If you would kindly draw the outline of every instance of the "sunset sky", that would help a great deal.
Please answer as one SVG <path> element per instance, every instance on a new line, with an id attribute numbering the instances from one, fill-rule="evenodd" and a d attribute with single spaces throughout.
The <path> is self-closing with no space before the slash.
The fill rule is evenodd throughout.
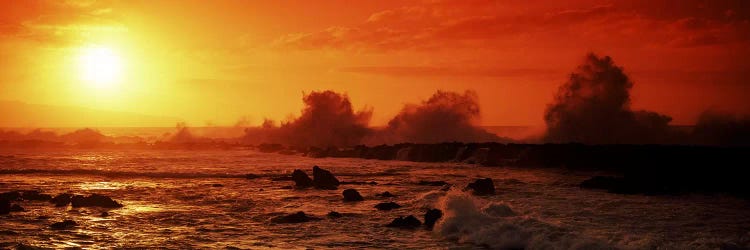
<path id="1" fill-rule="evenodd" d="M 348 94 L 356 108 L 374 107 L 372 125 L 383 125 L 407 103 L 418 103 L 439 89 L 455 91 L 474 90 L 479 94 L 483 125 L 544 125 L 543 112 L 560 85 L 588 52 L 611 56 L 634 81 L 633 106 L 671 115 L 675 124 L 692 124 L 700 112 L 710 108 L 750 114 L 750 1 L 731 0 L 535 1 L 516 0 L 404 1 L 52 1 L 29 0 L 0 2 L 0 100 L 5 110 L 24 103 L 121 112 L 182 120 L 193 126 L 232 125 L 244 116 L 255 126 L 267 118 L 282 120 L 300 113 L 303 92 L 328 89 Z M 0 126 L 98 126 L 95 117 L 64 117 L 27 121 L 25 115 L 16 112 Z M 133 126 L 154 126 L 134 119 L 106 125 Z M 156 125 L 173 126 L 166 121 Z"/>

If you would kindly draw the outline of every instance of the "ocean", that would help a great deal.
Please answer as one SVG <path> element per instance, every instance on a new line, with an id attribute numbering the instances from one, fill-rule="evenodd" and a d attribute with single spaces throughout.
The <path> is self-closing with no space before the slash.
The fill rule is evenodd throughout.
<path id="1" fill-rule="evenodd" d="M 425 163 L 344 158 L 317 158 L 261 152 L 245 149 L 221 150 L 95 150 L 73 149 L 28 150 L 1 149 L 0 154 L 0 192 L 19 190 L 37 190 L 50 195 L 65 193 L 107 195 L 125 206 L 116 209 L 57 207 L 46 201 L 16 201 L 26 211 L 0 215 L 0 247 L 31 246 L 49 248 L 80 248 L 93 249 L 114 248 L 229 249 L 298 248 L 335 249 L 369 248 L 388 249 L 713 249 L 750 246 L 750 202 L 733 196 L 697 194 L 673 196 L 623 195 L 579 188 L 578 184 L 591 175 L 570 170 L 514 167 L 484 167 L 461 163 Z M 279 177 L 289 176 L 294 169 L 302 169 L 310 176 L 315 165 L 331 171 L 343 183 L 337 190 L 293 189 L 294 182 Z M 427 209 L 442 209 L 443 215 L 432 230 L 391 228 L 385 226 L 398 216 L 414 215 L 421 221 Z M 497 195 L 476 196 L 464 191 L 464 186 L 478 178 L 493 178 Z M 321 219 L 302 223 L 287 224 L 273 223 L 272 218 L 299 211 Z M 342 202 L 342 190 L 355 188 L 365 199 L 359 202 Z M 64 230 L 53 230 L 49 225 L 67 219 L 75 221 L 78 225 Z M 375 204 L 390 201 L 400 204 L 402 208 L 386 211 L 375 210 Z M 446 181 L 446 186 L 420 185 L 419 181 Z M 339 218 L 327 217 L 332 210 L 341 213 Z M 377 194 L 391 192 L 396 197 L 382 197 Z"/>

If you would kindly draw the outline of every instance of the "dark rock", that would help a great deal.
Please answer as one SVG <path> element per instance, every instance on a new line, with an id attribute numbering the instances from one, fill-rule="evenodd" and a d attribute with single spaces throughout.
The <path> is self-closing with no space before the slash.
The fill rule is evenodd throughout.
<path id="1" fill-rule="evenodd" d="M 621 184 L 623 178 L 608 176 L 595 176 L 591 178 L 586 180 L 585 180 L 579 184 L 579 188 L 592 189 L 604 189 L 606 190 L 611 189 Z"/>
<path id="2" fill-rule="evenodd" d="M 347 189 L 343 191 L 343 200 L 346 201 L 350 202 L 355 201 L 363 201 L 364 199 L 357 190 L 353 189 Z"/>
<path id="3" fill-rule="evenodd" d="M 393 210 L 391 209 L 401 208 L 402 206 L 394 202 L 382 202 L 384 203 L 380 203 L 374 206 L 376 208 L 379 210 L 384 211 Z"/>
<path id="4" fill-rule="evenodd" d="M 59 194 L 51 199 L 50 201 L 51 203 L 55 204 L 55 206 L 61 207 L 66 206 L 71 202 L 72 194 L 66 193 L 61 193 L 63 194 Z"/>
<path id="5" fill-rule="evenodd" d="M 395 219 L 385 227 L 389 227 L 405 229 L 413 229 L 418 228 L 421 224 L 421 223 L 418 219 L 411 215 L 405 217 L 402 216 Z"/>
<path id="6" fill-rule="evenodd" d="M 280 176 L 278 177 L 273 177 L 272 176 L 271 181 L 291 181 L 293 180 L 292 176 Z"/>
<path id="7" fill-rule="evenodd" d="M 10 212 L 24 212 L 25 210 L 24 208 L 17 204 L 12 204 L 10 208 Z"/>
<path id="8" fill-rule="evenodd" d="M 50 225 L 50 228 L 55 230 L 59 230 L 68 229 L 72 228 L 78 225 L 75 221 L 71 220 L 65 220 L 61 222 L 57 222 Z"/>
<path id="9" fill-rule="evenodd" d="M 384 192 L 376 195 L 378 196 L 386 198 L 389 198 L 396 197 L 396 195 L 394 195 L 391 193 L 387 191 Z"/>
<path id="10" fill-rule="evenodd" d="M 21 198 L 24 200 L 35 200 L 46 201 L 52 199 L 52 197 L 51 195 L 39 193 L 38 191 L 23 191 Z"/>
<path id="11" fill-rule="evenodd" d="M 10 201 L 4 198 L 0 198 L 0 215 L 5 214 L 7 214 L 11 212 L 11 205 Z"/>
<path id="12" fill-rule="evenodd" d="M 339 218 L 343 216 L 341 213 L 334 211 L 332 211 L 327 214 L 327 217 L 332 218 Z"/>
<path id="13" fill-rule="evenodd" d="M 417 185 L 430 186 L 441 186 L 448 185 L 448 183 L 444 181 L 428 181 L 422 180 L 417 183 Z"/>
<path id="14" fill-rule="evenodd" d="M 253 179 L 260 178 L 261 176 L 254 174 L 246 174 L 245 173 L 244 178 L 249 179 Z"/>
<path id="15" fill-rule="evenodd" d="M 424 224 L 426 228 L 431 229 L 432 229 L 437 221 L 441 218 L 443 214 L 441 210 L 437 209 L 430 209 L 425 213 L 424 218 Z"/>
<path id="16" fill-rule="evenodd" d="M 270 222 L 283 224 L 288 223 L 302 223 L 310 221 L 318 220 L 322 220 L 320 218 L 309 216 L 305 214 L 306 213 L 300 211 L 296 213 L 280 216 L 275 217 L 270 220 L 272 221 Z"/>
<path id="17" fill-rule="evenodd" d="M 18 200 L 21 196 L 21 193 L 18 191 L 10 191 L 8 192 L 0 193 L 0 199 L 4 199 L 10 201 Z"/>
<path id="18" fill-rule="evenodd" d="M 313 184 L 316 188 L 321 189 L 336 190 L 340 183 L 338 179 L 329 171 L 323 169 L 317 166 L 313 166 Z"/>
<path id="19" fill-rule="evenodd" d="M 109 213 L 105 211 L 100 213 L 100 217 L 108 217 L 109 215 Z"/>
<path id="20" fill-rule="evenodd" d="M 311 187 L 313 184 L 313 180 L 303 171 L 299 169 L 297 169 L 293 171 L 291 179 L 295 182 L 295 187 L 300 188 L 304 188 Z"/>
<path id="21" fill-rule="evenodd" d="M 224 187 L 224 185 L 220 184 L 213 184 L 210 186 L 215 187 Z"/>
<path id="22" fill-rule="evenodd" d="M 495 189 L 494 184 L 491 178 L 485 178 L 483 179 L 478 179 L 474 181 L 474 182 L 467 185 L 466 189 L 471 189 L 473 190 L 473 194 L 478 195 L 491 195 L 495 194 Z"/>
<path id="23" fill-rule="evenodd" d="M 95 194 L 87 196 L 80 195 L 76 195 L 72 197 L 71 202 L 73 207 L 95 207 L 114 208 L 118 208 L 123 207 L 123 205 L 106 196 Z"/>

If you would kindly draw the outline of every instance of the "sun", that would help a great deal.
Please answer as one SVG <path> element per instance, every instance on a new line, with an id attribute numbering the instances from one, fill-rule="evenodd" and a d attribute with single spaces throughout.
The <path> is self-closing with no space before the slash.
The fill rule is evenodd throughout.
<path id="1" fill-rule="evenodd" d="M 110 89 L 118 85 L 121 81 L 123 68 L 122 59 L 115 50 L 105 47 L 87 47 L 82 49 L 79 58 L 80 79 L 98 89 Z"/>

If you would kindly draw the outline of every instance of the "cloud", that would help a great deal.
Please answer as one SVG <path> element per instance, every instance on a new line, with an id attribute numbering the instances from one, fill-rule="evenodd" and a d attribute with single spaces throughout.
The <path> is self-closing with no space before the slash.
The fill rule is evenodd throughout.
<path id="1" fill-rule="evenodd" d="M 736 0 L 704 1 L 700 0 L 678 1 L 639 1 L 618 1 L 605 5 L 597 5 L 595 1 L 578 1 L 565 5 L 552 4 L 547 8 L 531 8 L 532 3 L 484 1 L 472 1 L 468 3 L 448 3 L 441 1 L 426 1 L 419 5 L 409 6 L 373 13 L 358 25 L 347 27 L 332 27 L 315 32 L 289 34 L 276 40 L 274 45 L 281 48 L 312 49 L 329 49 L 384 52 L 413 49 L 417 50 L 454 48 L 497 47 L 498 41 L 519 40 L 523 41 L 545 39 L 555 40 L 572 39 L 585 42 L 603 39 L 615 44 L 624 40 L 633 40 L 633 34 L 638 34 L 639 44 L 657 46 L 685 47 L 708 46 L 742 42 L 750 40 L 749 16 L 745 2 Z"/>

